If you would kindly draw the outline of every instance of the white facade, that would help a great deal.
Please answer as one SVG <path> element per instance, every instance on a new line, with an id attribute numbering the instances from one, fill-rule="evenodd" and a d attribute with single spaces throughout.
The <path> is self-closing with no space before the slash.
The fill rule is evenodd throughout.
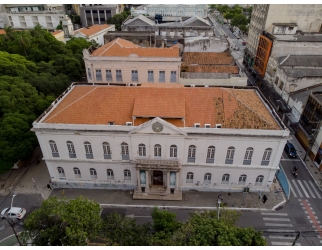
<path id="1" fill-rule="evenodd" d="M 79 37 L 82 38 L 87 39 L 85 40 L 89 41 L 93 40 L 100 45 L 104 45 L 104 35 L 109 31 L 115 31 L 115 25 L 110 25 L 110 23 L 108 28 L 107 26 L 107 28 L 94 33 L 89 35 L 82 33 L 83 28 L 79 30 L 74 31 L 75 34 L 74 37 L 79 38 Z"/>
<path id="2" fill-rule="evenodd" d="M 1 10 L 2 12 L 3 25 L 0 21 L 0 25 L 7 26 L 11 26 L 15 29 L 33 29 L 37 24 L 41 25 L 44 29 L 53 30 L 58 26 L 65 16 L 62 5 L 44 5 L 38 4 L 14 5 L 12 4 L 10 5 L 7 4 L 2 6 Z M 0 27 L 1 28 L 5 27 Z"/>
<path id="3" fill-rule="evenodd" d="M 151 4 L 146 6 L 146 12 L 149 16 L 153 16 L 157 14 L 160 14 L 164 16 L 181 16 L 188 17 L 195 16 L 195 15 L 200 17 L 203 18 L 207 17 L 208 5 L 206 4 L 189 5 L 179 4 L 162 4 L 154 5 L 156 4 Z"/>
<path id="4" fill-rule="evenodd" d="M 144 198 L 157 184 L 166 190 L 166 196 L 177 195 L 182 198 L 181 194 L 182 190 L 216 191 L 239 192 L 248 186 L 253 191 L 259 191 L 268 192 L 274 178 L 289 133 L 287 129 L 268 130 L 254 129 L 238 129 L 206 127 L 206 124 L 202 124 L 198 127 L 177 127 L 158 117 L 150 120 L 138 126 L 132 126 L 132 123 L 125 125 L 91 125 L 61 124 L 44 122 L 51 113 L 68 96 L 68 92 L 73 90 L 74 86 L 68 89 L 63 97 L 52 104 L 52 108 L 33 123 L 33 130 L 36 134 L 53 183 L 54 188 L 90 188 L 113 189 L 135 189 L 136 197 Z M 163 177 L 159 176 L 159 172 L 163 174 Z"/>

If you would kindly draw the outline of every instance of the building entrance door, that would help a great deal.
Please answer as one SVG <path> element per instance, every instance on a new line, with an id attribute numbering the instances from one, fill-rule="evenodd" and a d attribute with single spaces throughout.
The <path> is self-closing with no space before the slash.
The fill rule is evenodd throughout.
<path id="1" fill-rule="evenodd" d="M 153 171 L 153 185 L 163 185 L 163 172 L 161 171 Z"/>

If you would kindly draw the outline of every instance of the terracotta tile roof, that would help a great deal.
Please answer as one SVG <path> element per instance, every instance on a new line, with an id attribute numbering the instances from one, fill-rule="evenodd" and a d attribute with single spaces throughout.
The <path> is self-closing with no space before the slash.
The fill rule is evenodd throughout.
<path id="1" fill-rule="evenodd" d="M 147 48 L 141 47 L 133 43 L 123 39 L 119 38 L 116 39 L 106 44 L 95 50 L 91 53 L 91 56 L 126 56 L 126 57 L 132 54 L 135 54 L 141 57 L 179 57 L 179 47 L 163 48 Z"/>
<path id="2" fill-rule="evenodd" d="M 61 30 L 59 30 L 51 32 L 52 35 L 54 36 L 64 31 Z"/>
<path id="3" fill-rule="evenodd" d="M 2 34 L 6 34 L 6 31 L 4 29 L 0 29 L 0 36 Z"/>
<path id="4" fill-rule="evenodd" d="M 126 122 L 132 121 L 132 116 L 143 117 L 150 117 L 134 119 L 134 125 L 136 126 L 141 124 L 156 116 L 161 117 L 167 117 L 166 120 L 176 126 L 183 127 L 182 117 L 184 117 L 185 127 L 192 127 L 194 123 L 209 124 L 213 127 L 217 124 L 222 124 L 223 128 L 265 129 L 276 130 L 280 129 L 278 125 L 254 90 L 241 90 L 221 88 L 167 88 L 123 86 L 80 86 L 74 87 L 43 121 L 45 123 L 78 124 L 106 124 L 111 121 L 118 125 L 125 125 Z"/>
<path id="5" fill-rule="evenodd" d="M 224 65 L 220 66 L 200 65 L 195 65 L 197 66 L 191 65 L 187 66 L 183 65 L 182 67 L 181 65 L 181 71 L 183 70 L 186 72 L 208 73 L 225 73 L 238 74 L 239 72 L 238 66 L 228 66 Z"/>
<path id="6" fill-rule="evenodd" d="M 172 84 L 166 83 L 162 84 L 161 82 L 161 84 L 149 83 L 145 83 L 140 86 L 142 87 L 147 87 L 162 88 L 184 88 L 184 85 L 175 83 L 170 83 Z"/>
<path id="7" fill-rule="evenodd" d="M 86 36 L 90 36 L 95 34 L 101 31 L 110 27 L 111 26 L 107 24 L 103 24 L 101 25 L 97 24 L 95 25 L 90 26 L 87 28 L 82 28 L 75 31 L 74 30 L 74 35 L 75 35 L 80 32 L 81 33 Z"/>

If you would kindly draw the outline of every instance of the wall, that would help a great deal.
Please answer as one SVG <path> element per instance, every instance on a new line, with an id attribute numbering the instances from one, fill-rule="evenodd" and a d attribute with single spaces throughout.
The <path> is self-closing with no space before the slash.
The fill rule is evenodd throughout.
<path id="1" fill-rule="evenodd" d="M 319 32 L 322 23 L 321 19 L 322 15 L 322 4 L 270 4 L 269 8 L 269 12 L 267 18 L 265 26 L 265 30 L 271 33 L 273 30 L 273 23 L 297 23 L 298 27 L 297 29 L 306 32 Z"/>
<path id="2" fill-rule="evenodd" d="M 156 46 L 156 41 L 155 34 L 150 32 L 139 32 L 141 33 L 136 32 L 118 31 L 112 32 L 108 31 L 104 36 L 104 40 L 105 44 L 117 38 L 121 38 L 143 47 L 154 47 Z M 150 45 L 151 42 L 151 46 Z"/>
<path id="3" fill-rule="evenodd" d="M 18 14 L 8 14 L 9 21 L 9 25 L 13 26 L 14 29 L 32 29 L 39 23 L 43 28 L 51 30 L 55 30 L 58 25 L 60 24 L 60 20 L 63 20 L 64 14 L 39 14 L 37 13 L 33 14 L 29 14 L 22 13 Z M 10 23 L 10 17 L 12 21 Z"/>
<path id="4" fill-rule="evenodd" d="M 149 5 L 146 7 L 147 13 L 148 15 L 153 16 L 156 14 L 160 14 L 176 16 L 185 16 L 190 17 L 196 15 L 200 17 L 205 18 L 207 15 L 207 5 L 203 4 L 191 5 L 178 5 L 180 4 L 172 5 L 167 4 L 163 5 L 161 4 L 157 5 L 153 4 L 155 5 Z"/>
<path id="5" fill-rule="evenodd" d="M 322 42 L 292 42 L 276 40 L 273 43 L 273 45 L 271 53 L 271 57 L 276 57 L 287 56 L 288 54 L 297 55 L 311 55 L 322 54 Z"/>
<path id="6" fill-rule="evenodd" d="M 216 52 L 218 53 L 223 52 L 227 50 L 229 46 L 227 40 L 223 40 L 216 38 L 205 38 L 197 37 L 194 39 L 185 38 L 184 51 L 185 52 Z"/>

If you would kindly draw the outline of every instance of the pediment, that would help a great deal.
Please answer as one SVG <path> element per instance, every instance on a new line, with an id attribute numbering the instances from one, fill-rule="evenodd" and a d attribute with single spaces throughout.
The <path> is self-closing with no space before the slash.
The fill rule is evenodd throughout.
<path id="1" fill-rule="evenodd" d="M 177 127 L 166 121 L 158 117 L 155 118 L 142 124 L 136 128 L 131 131 L 130 130 L 130 134 L 147 134 L 174 135 L 187 135 L 186 133 Z"/>
<path id="2" fill-rule="evenodd" d="M 210 27 L 210 25 L 198 19 L 195 20 L 185 24 L 184 26 L 198 26 L 198 27 L 202 26 L 206 27 Z"/>

